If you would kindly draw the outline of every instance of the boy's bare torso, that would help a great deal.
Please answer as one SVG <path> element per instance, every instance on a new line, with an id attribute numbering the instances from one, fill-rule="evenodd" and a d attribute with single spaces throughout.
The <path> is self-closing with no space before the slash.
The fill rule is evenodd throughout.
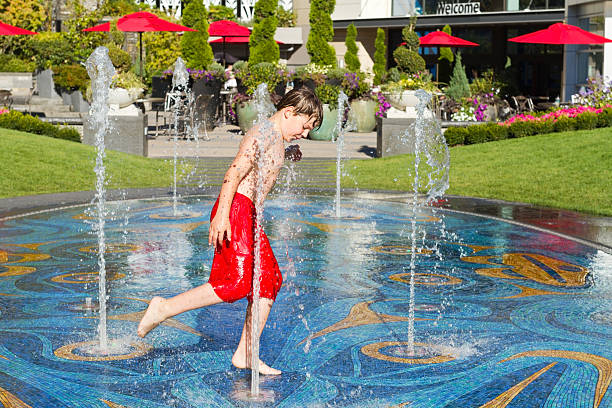
<path id="1" fill-rule="evenodd" d="M 263 155 L 260 161 L 255 153 L 255 162 L 253 166 L 239 184 L 237 192 L 248 197 L 254 202 L 257 187 L 258 169 L 258 163 L 261 163 L 261 173 L 263 184 L 261 202 L 265 198 L 274 185 L 280 171 L 284 163 L 285 151 L 285 146 L 281 134 L 271 128 L 268 134 L 263 135 L 264 143 Z M 248 134 L 254 135 L 259 139 L 259 125 L 249 130 Z"/>

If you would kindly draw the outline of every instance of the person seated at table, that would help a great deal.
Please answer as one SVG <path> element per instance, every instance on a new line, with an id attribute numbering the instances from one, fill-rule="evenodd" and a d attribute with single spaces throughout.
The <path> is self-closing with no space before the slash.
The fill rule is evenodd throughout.
<path id="1" fill-rule="evenodd" d="M 225 75 L 228 79 L 224 84 L 224 89 L 228 89 L 237 87 L 237 82 L 234 75 L 233 69 L 233 65 L 229 64 L 225 71 Z"/>

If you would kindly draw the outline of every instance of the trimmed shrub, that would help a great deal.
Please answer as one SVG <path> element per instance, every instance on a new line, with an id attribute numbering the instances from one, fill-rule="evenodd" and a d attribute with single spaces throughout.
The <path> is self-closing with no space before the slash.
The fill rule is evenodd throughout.
<path id="1" fill-rule="evenodd" d="M 577 130 L 589 129 L 593 129 L 597 127 L 598 118 L 596 113 L 592 112 L 583 112 L 575 117 L 575 125 Z"/>
<path id="2" fill-rule="evenodd" d="M 445 94 L 456 101 L 460 101 L 462 98 L 470 96 L 470 88 L 469 84 L 461 59 L 461 55 L 459 52 L 456 56 L 455 63 L 449 85 L 445 90 Z"/>
<path id="3" fill-rule="evenodd" d="M 282 6 L 279 5 L 277 9 L 278 27 L 295 27 L 297 20 L 297 15 L 295 11 L 286 9 Z"/>
<path id="4" fill-rule="evenodd" d="M 208 31 L 209 24 L 207 20 L 208 14 L 205 5 L 200 1 L 190 1 L 183 11 L 182 20 L 183 25 L 198 30 L 194 32 L 187 31 L 182 35 L 181 42 L 181 48 L 182 54 L 188 68 L 202 70 L 214 60 L 212 49 L 208 41 L 209 36 Z"/>
<path id="5" fill-rule="evenodd" d="M 10 55 L 2 54 L 0 57 L 0 72 L 32 72 L 36 69 L 36 65 L 34 62 L 26 61 L 17 57 Z"/>
<path id="6" fill-rule="evenodd" d="M 315 89 L 315 93 L 322 104 L 328 104 L 330 109 L 333 110 L 337 108 L 338 104 L 338 97 L 340 93 L 341 89 L 339 86 L 325 84 L 320 86 Z"/>
<path id="7" fill-rule="evenodd" d="M 356 43 L 357 31 L 355 25 L 351 23 L 347 28 L 345 40 L 345 44 L 347 49 L 344 59 L 347 68 L 352 71 L 359 71 L 361 66 L 360 61 L 357 54 L 358 52 L 358 48 Z"/>
<path id="8" fill-rule="evenodd" d="M 466 138 L 468 134 L 468 130 L 463 127 L 448 127 L 444 133 L 445 140 L 448 146 L 452 146 L 464 144 Z"/>
<path id="9" fill-rule="evenodd" d="M 310 5 L 310 10 L 309 19 L 311 30 L 306 44 L 308 53 L 311 58 L 311 62 L 318 65 L 331 65 L 334 69 L 337 65 L 335 50 L 329 43 L 333 41 L 334 31 L 331 16 L 335 7 L 335 0 L 311 0 Z"/>
<path id="10" fill-rule="evenodd" d="M 411 26 L 405 26 L 402 31 L 402 36 L 407 48 L 411 51 L 418 52 L 420 44 L 420 39 L 418 35 L 413 30 Z"/>
<path id="11" fill-rule="evenodd" d="M 252 65 L 264 62 L 275 63 L 279 61 L 280 55 L 279 47 L 274 38 L 278 22 L 276 15 L 276 11 L 278 4 L 278 0 L 259 0 L 255 3 L 254 10 L 254 26 L 250 38 L 249 47 L 250 51 L 249 62 Z"/>
<path id="12" fill-rule="evenodd" d="M 604 108 L 601 113 L 597 116 L 598 120 L 597 125 L 599 127 L 608 127 L 612 126 L 612 108 Z"/>
<path id="13" fill-rule="evenodd" d="M 384 81 L 386 74 L 386 56 L 387 48 L 385 42 L 385 33 L 382 28 L 378 28 L 375 43 L 374 65 L 373 67 L 374 77 L 373 81 L 374 85 L 379 85 Z"/>
<path id="14" fill-rule="evenodd" d="M 545 134 L 554 132 L 554 122 L 551 120 L 545 120 L 543 121 L 539 121 L 533 122 L 535 131 L 534 135 L 535 134 Z"/>
<path id="15" fill-rule="evenodd" d="M 10 111 L 10 112 L 0 115 L 0 127 L 10 129 L 22 131 L 71 141 L 80 142 L 81 138 L 79 133 L 76 129 L 69 127 L 62 128 L 43 121 L 30 115 L 24 114 L 17 111 Z"/>
<path id="16" fill-rule="evenodd" d="M 438 59 L 439 61 L 446 60 L 447 60 L 450 65 L 454 60 L 454 56 L 450 47 L 440 47 L 440 55 Z M 452 34 L 451 27 L 447 24 L 443 27 L 442 31 L 450 35 Z"/>
<path id="17" fill-rule="evenodd" d="M 129 54 L 114 43 L 109 43 L 104 45 L 108 48 L 109 53 L 109 57 L 113 65 L 116 69 L 124 72 L 129 71 L 132 64 L 131 58 Z"/>
<path id="18" fill-rule="evenodd" d="M 215 5 L 211 4 L 209 8 L 208 21 L 210 23 L 217 21 L 224 20 L 236 21 L 237 19 L 235 12 L 233 8 L 221 5 Z"/>
<path id="19" fill-rule="evenodd" d="M 488 141 L 495 141 L 507 139 L 509 135 L 509 130 L 507 126 L 502 126 L 496 123 L 490 123 L 485 125 L 489 134 L 488 137 Z"/>
<path id="20" fill-rule="evenodd" d="M 575 120 L 572 118 L 562 116 L 558 118 L 557 119 L 554 124 L 554 131 L 557 132 L 563 132 L 568 131 L 575 130 Z"/>
<path id="21" fill-rule="evenodd" d="M 487 125 L 473 125 L 466 128 L 467 132 L 464 143 L 467 144 L 474 144 L 483 143 L 489 140 L 490 134 L 488 130 Z"/>
<path id="22" fill-rule="evenodd" d="M 530 136 L 535 135 L 537 131 L 536 126 L 538 125 L 534 125 L 535 122 L 529 121 L 515 121 L 510 125 L 509 130 L 509 134 L 511 138 L 518 138 Z"/>
<path id="23" fill-rule="evenodd" d="M 416 52 L 409 49 L 407 47 L 401 46 L 396 49 L 393 53 L 393 57 L 398 66 L 401 71 L 411 74 L 414 74 L 424 70 L 426 66 L 424 59 Z"/>

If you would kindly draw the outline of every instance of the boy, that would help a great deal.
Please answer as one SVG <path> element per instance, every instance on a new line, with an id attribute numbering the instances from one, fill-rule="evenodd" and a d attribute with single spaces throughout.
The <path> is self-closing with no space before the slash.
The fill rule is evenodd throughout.
<path id="1" fill-rule="evenodd" d="M 249 301 L 244 326 L 239 344 L 232 358 L 232 364 L 238 368 L 250 368 L 251 320 L 253 303 L 252 292 L 255 211 L 254 200 L 264 198 L 272 188 L 283 164 L 284 156 L 297 160 L 301 159 L 301 152 L 293 146 L 285 150 L 284 143 L 307 137 L 310 130 L 320 125 L 322 118 L 322 107 L 314 92 L 306 87 L 289 91 L 277 105 L 277 112 L 271 116 L 263 127 L 269 129 L 270 135 L 264 135 L 257 140 L 256 136 L 262 125 L 257 125 L 247 132 L 240 145 L 239 151 L 226 173 L 219 196 L 212 210 L 209 234 L 209 245 L 215 244 L 215 252 L 209 282 L 168 299 L 153 297 L 138 327 L 138 334 L 141 338 L 166 319 L 186 311 L 223 302 L 232 302 L 247 296 Z M 258 336 L 260 336 L 275 298 L 282 283 L 282 276 L 268 240 L 262 230 L 261 243 L 261 267 Z M 263 163 L 260 171 L 263 180 L 262 197 L 256 198 L 257 183 L 257 163 Z M 260 360 L 260 374 L 278 375 L 280 371 L 268 366 Z M 258 143 L 264 143 L 261 147 L 262 160 L 258 160 Z"/>

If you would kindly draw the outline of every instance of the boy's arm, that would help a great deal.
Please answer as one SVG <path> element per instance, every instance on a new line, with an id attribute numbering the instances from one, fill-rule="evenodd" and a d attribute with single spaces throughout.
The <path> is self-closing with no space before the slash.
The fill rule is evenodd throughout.
<path id="1" fill-rule="evenodd" d="M 253 129 L 246 134 L 241 143 L 238 153 L 227 171 L 224 177 L 223 183 L 219 197 L 219 203 L 216 214 L 211 223 L 209 231 L 209 244 L 222 245 L 225 236 L 231 242 L 231 226 L 229 220 L 229 215 L 232 202 L 239 185 L 242 180 L 252 168 L 255 162 L 257 149 L 257 143 L 253 135 Z"/>

